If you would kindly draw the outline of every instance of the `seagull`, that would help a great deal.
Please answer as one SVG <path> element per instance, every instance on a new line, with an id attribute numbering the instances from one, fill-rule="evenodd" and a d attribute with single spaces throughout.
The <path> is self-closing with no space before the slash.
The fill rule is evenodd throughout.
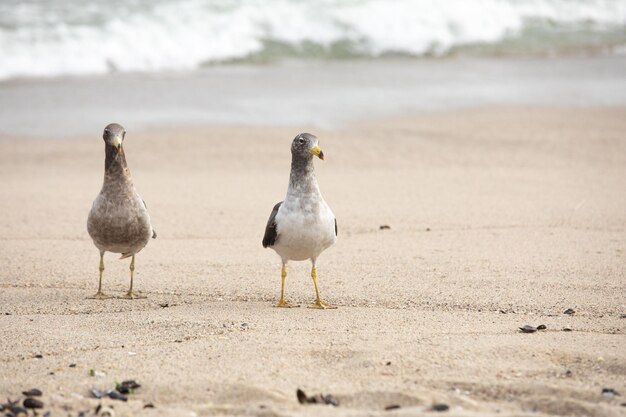
<path id="1" fill-rule="evenodd" d="M 121 253 L 121 259 L 132 257 L 130 265 L 130 287 L 124 298 L 130 299 L 147 298 L 133 291 L 133 282 L 135 266 L 135 255 L 145 247 L 150 238 L 156 238 L 156 233 L 152 227 L 146 204 L 136 191 L 126 162 L 123 144 L 126 132 L 123 126 L 113 123 L 106 126 L 103 133 L 103 137 L 105 144 L 105 169 L 103 187 L 93 203 L 87 222 L 87 230 L 95 245 L 100 252 L 99 279 L 98 291 L 95 295 L 87 298 L 98 299 L 112 298 L 102 292 L 102 278 L 104 270 L 103 256 L 105 252 Z"/>
<path id="2" fill-rule="evenodd" d="M 322 301 L 320 297 L 317 282 L 316 262 L 319 255 L 326 249 L 336 242 L 337 234 L 337 223 L 334 214 L 321 195 L 314 171 L 313 159 L 314 155 L 323 160 L 325 155 L 320 148 L 317 137 L 308 133 L 301 133 L 294 138 L 291 147 L 292 158 L 290 178 L 286 198 L 274 206 L 268 221 L 262 243 L 264 248 L 270 247 L 275 250 L 282 260 L 281 276 L 282 282 L 280 299 L 276 307 L 293 307 L 284 297 L 285 281 L 287 276 L 286 265 L 289 260 L 300 261 L 310 259 L 312 266 L 311 272 L 316 294 L 316 300 L 309 308 L 325 309 L 337 308 Z"/>

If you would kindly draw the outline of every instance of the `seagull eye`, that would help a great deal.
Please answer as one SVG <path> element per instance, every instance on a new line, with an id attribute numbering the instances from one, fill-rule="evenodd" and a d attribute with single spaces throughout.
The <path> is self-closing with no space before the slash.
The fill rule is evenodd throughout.
<path id="1" fill-rule="evenodd" d="M 305 143 L 305 140 L 302 138 L 299 139 L 299 144 L 301 144 L 301 145 Z"/>

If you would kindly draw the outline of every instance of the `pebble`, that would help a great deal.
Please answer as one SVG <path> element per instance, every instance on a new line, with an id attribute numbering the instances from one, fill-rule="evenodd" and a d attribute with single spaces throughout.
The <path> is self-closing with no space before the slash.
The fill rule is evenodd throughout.
<path id="1" fill-rule="evenodd" d="M 379 225 L 379 230 L 387 230 L 392 228 L 388 225 L 381 225 L 380 227 Z"/>
<path id="2" fill-rule="evenodd" d="M 37 399 L 29 397 L 30 398 L 26 398 L 23 402 L 24 407 L 30 409 L 38 409 L 43 408 L 44 405 L 43 402 Z"/>
<path id="3" fill-rule="evenodd" d="M 611 397 L 620 396 L 620 393 L 618 392 L 612 388 L 603 388 L 601 394 L 606 397 Z"/>
<path id="4" fill-rule="evenodd" d="M 393 405 L 389 405 L 384 408 L 385 411 L 395 410 L 396 409 L 400 409 L 401 407 L 400 405 L 396 404 L 391 404 Z"/>
<path id="5" fill-rule="evenodd" d="M 23 391 L 22 394 L 29 397 L 37 396 L 41 396 L 42 395 L 42 391 L 36 388 L 33 388 L 27 391 Z"/>
<path id="6" fill-rule="evenodd" d="M 116 390 L 120 392 L 122 394 L 126 394 L 131 393 L 136 389 L 140 388 L 142 386 L 139 384 L 134 380 L 126 380 L 122 382 L 117 384 L 116 385 Z"/>
<path id="7" fill-rule="evenodd" d="M 119 400 L 125 402 L 129 399 L 128 398 L 117 390 L 109 390 L 107 393 L 108 397 L 115 400 Z"/>
<path id="8" fill-rule="evenodd" d="M 449 410 L 450 407 L 447 404 L 443 403 L 434 403 L 431 410 L 441 412 Z"/>
<path id="9" fill-rule="evenodd" d="M 565 314 L 569 315 L 573 315 L 575 312 L 575 310 L 571 308 L 569 308 L 565 310 L 564 313 Z"/>
<path id="10" fill-rule="evenodd" d="M 518 328 L 525 333 L 533 333 L 537 331 L 537 328 L 533 326 L 526 324 Z"/>
<path id="11" fill-rule="evenodd" d="M 320 394 L 308 397 L 305 392 L 298 388 L 296 393 L 299 404 L 323 404 L 335 406 L 339 406 L 339 401 L 331 394 L 324 395 Z"/>

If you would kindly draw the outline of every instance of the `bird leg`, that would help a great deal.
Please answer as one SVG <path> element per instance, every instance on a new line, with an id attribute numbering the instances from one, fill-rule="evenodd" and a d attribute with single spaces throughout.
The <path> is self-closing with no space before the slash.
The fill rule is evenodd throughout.
<path id="1" fill-rule="evenodd" d="M 99 285 L 97 293 L 92 296 L 86 298 L 91 299 L 106 299 L 111 298 L 113 297 L 107 295 L 102 292 L 102 280 L 104 269 L 105 269 L 103 259 L 104 252 L 100 253 L 99 275 Z"/>
<path id="2" fill-rule="evenodd" d="M 309 308 L 322 309 L 336 309 L 337 307 L 331 305 L 323 302 L 320 297 L 317 282 L 317 277 L 316 268 L 317 267 L 313 266 L 311 272 L 311 277 L 312 277 L 315 288 L 316 294 L 316 300 L 314 304 L 309 305 Z"/>
<path id="3" fill-rule="evenodd" d="M 292 305 L 284 299 L 284 291 L 285 283 L 287 275 L 286 267 L 285 263 L 282 264 L 281 275 L 281 282 L 282 280 L 281 289 L 281 294 L 279 302 L 274 306 L 276 307 L 287 308 L 295 307 Z"/>
<path id="4" fill-rule="evenodd" d="M 134 262 L 135 264 L 135 255 L 133 255 L 131 259 L 130 268 L 129 266 L 130 272 L 130 287 L 126 295 L 121 298 L 130 299 L 141 299 L 146 298 L 148 297 L 133 292 L 133 282 L 135 267 Z"/>

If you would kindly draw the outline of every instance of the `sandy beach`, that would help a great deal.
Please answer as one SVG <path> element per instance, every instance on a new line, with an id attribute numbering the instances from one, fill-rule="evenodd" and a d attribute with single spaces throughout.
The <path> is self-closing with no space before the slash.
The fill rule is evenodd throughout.
<path id="1" fill-rule="evenodd" d="M 0 141 L 0 369 L 1 398 L 20 399 L 23 389 L 41 388 L 46 409 L 54 415 L 91 415 L 99 403 L 112 406 L 117 416 L 408 416 L 430 412 L 434 402 L 450 405 L 446 415 L 561 415 L 626 416 L 625 396 L 602 396 L 603 387 L 626 394 L 626 231 L 626 107 L 499 106 L 452 110 L 362 121 L 335 128 L 203 125 L 128 131 L 125 147 L 135 185 L 147 203 L 158 235 L 137 257 L 136 288 L 149 297 L 144 300 L 85 300 L 97 289 L 98 253 L 86 233 L 86 216 L 102 182 L 103 146 L 99 131 L 85 137 L 25 140 L 5 134 Z M 265 224 L 273 205 L 284 197 L 290 160 L 289 141 L 302 130 L 317 134 L 327 159 L 315 163 L 322 192 L 338 217 L 339 239 L 319 260 L 318 271 L 322 296 L 340 308 L 328 311 L 272 308 L 281 287 L 278 255 L 260 246 Z M 290 263 L 286 296 L 304 306 L 314 299 L 307 263 Z M 128 286 L 128 262 L 108 253 L 103 289 L 121 296 Z M 124 379 L 135 379 L 142 385 L 126 402 L 90 399 L 90 388 L 108 389 Z M 295 395 L 299 387 L 309 394 L 333 394 L 340 406 L 299 405 Z M 548 328 L 528 335 L 517 330 L 523 323 Z"/>

